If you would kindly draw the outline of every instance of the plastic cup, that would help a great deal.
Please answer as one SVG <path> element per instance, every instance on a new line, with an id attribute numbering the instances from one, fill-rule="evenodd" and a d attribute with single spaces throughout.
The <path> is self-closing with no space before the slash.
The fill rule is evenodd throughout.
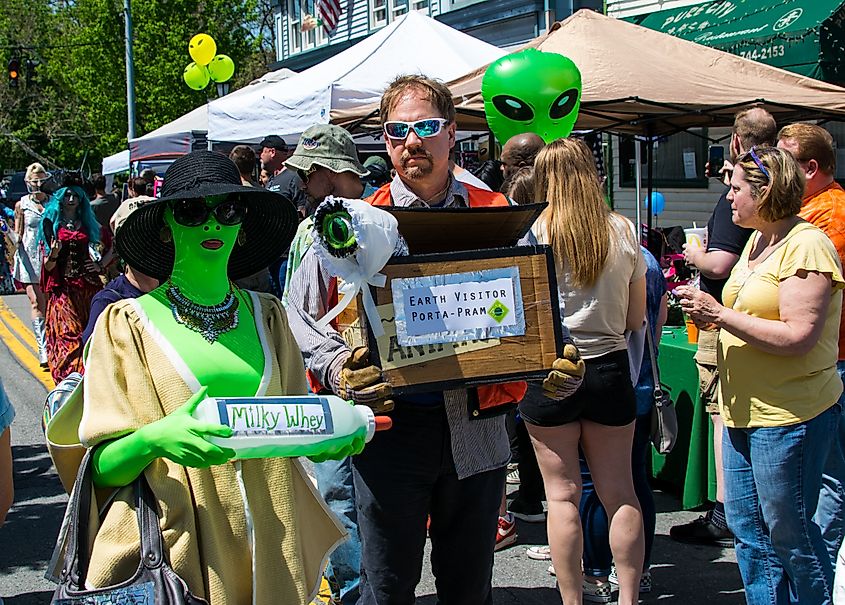
<path id="1" fill-rule="evenodd" d="M 692 320 L 686 317 L 685 322 L 687 333 L 688 341 L 690 344 L 694 344 L 698 342 L 698 328 Z"/>
<path id="2" fill-rule="evenodd" d="M 684 229 L 687 245 L 693 247 L 706 247 L 707 243 L 707 228 L 687 228 Z"/>

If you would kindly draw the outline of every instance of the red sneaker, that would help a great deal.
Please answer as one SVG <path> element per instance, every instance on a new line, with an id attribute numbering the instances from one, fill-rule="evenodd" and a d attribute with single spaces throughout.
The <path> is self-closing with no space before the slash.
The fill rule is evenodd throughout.
<path id="1" fill-rule="evenodd" d="M 515 519 L 512 514 L 507 513 L 505 517 L 501 516 L 498 519 L 498 525 L 496 537 L 496 542 L 494 550 L 498 551 L 514 544 L 517 540 L 517 535 Z"/>

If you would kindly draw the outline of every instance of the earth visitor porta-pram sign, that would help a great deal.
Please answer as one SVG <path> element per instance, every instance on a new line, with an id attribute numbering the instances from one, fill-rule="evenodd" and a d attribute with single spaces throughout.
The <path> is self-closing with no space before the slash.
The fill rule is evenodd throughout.
<path id="1" fill-rule="evenodd" d="M 412 346 L 450 343 L 525 335 L 525 320 L 518 266 L 461 273 L 452 273 L 391 280 L 398 343 L 403 346 Z"/>

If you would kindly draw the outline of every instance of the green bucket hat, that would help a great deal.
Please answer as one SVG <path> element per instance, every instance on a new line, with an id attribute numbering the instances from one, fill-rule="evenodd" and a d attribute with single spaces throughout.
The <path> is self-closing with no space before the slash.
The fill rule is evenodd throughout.
<path id="1" fill-rule="evenodd" d="M 356 147 L 350 134 L 344 129 L 338 126 L 327 124 L 319 124 L 310 127 L 301 135 L 294 152 L 284 164 L 289 168 L 308 172 L 316 165 L 324 167 L 336 173 L 350 171 L 361 177 L 366 176 L 369 172 L 358 159 Z"/>

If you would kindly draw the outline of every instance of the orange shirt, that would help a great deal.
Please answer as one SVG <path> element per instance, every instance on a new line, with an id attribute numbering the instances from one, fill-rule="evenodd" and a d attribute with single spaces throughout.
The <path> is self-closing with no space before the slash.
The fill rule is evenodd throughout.
<path id="1" fill-rule="evenodd" d="M 838 253 L 841 263 L 845 269 L 845 190 L 838 183 L 834 182 L 813 195 L 804 198 L 798 216 L 820 228 L 831 239 Z M 839 360 L 845 359 L 845 305 L 843 305 L 843 312 L 840 325 L 839 338 Z"/>

